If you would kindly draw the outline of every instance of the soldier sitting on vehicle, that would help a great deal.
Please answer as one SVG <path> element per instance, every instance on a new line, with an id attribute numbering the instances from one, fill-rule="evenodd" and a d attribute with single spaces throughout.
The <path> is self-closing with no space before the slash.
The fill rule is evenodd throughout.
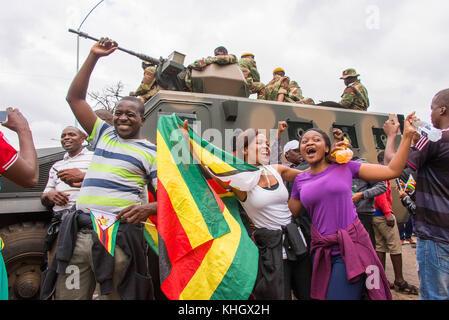
<path id="1" fill-rule="evenodd" d="M 363 86 L 358 78 L 359 74 L 357 73 L 355 69 L 350 68 L 345 70 L 344 69 L 341 79 L 343 79 L 346 87 L 341 97 L 340 105 L 344 108 L 349 109 L 366 111 L 369 106 L 369 101 L 367 89 Z"/>
<path id="2" fill-rule="evenodd" d="M 301 89 L 296 81 L 290 81 L 288 93 L 286 99 L 285 97 L 286 102 L 294 103 L 307 104 L 313 105 L 315 104 L 312 98 L 304 98 Z"/>
<path id="3" fill-rule="evenodd" d="M 250 53 L 245 53 L 241 55 L 241 58 L 238 63 L 247 83 L 252 94 L 257 93 L 265 86 L 260 80 L 260 75 L 257 69 L 256 62 L 254 59 L 254 54 Z"/>
<path id="4" fill-rule="evenodd" d="M 192 91 L 191 72 L 193 70 L 201 71 L 205 69 L 209 65 L 214 63 L 220 65 L 226 65 L 239 63 L 237 57 L 233 54 L 228 54 L 227 48 L 221 46 L 214 49 L 214 57 L 209 57 L 200 59 L 195 61 L 187 67 L 186 71 L 185 82 L 186 85 L 189 90 Z"/>
<path id="5" fill-rule="evenodd" d="M 130 92 L 130 96 L 134 96 L 139 97 L 143 104 L 147 101 L 159 91 L 162 89 L 159 85 L 156 80 L 156 67 L 145 61 L 142 62 L 142 67 L 144 70 L 144 76 L 140 85 L 135 92 Z"/>
<path id="6" fill-rule="evenodd" d="M 67 152 L 61 160 L 53 164 L 49 172 L 49 178 L 46 187 L 41 196 L 41 201 L 44 206 L 48 207 L 52 207 L 53 216 L 45 240 L 45 248 L 48 253 L 48 263 L 51 263 L 55 248 L 55 241 L 58 235 L 59 228 L 63 215 L 67 213 L 75 204 L 86 172 L 92 160 L 93 153 L 82 146 L 87 135 L 79 129 L 71 126 L 64 129 L 61 135 L 61 145 Z"/>
<path id="7" fill-rule="evenodd" d="M 288 77 L 286 77 L 284 69 L 278 67 L 273 70 L 273 79 L 260 91 L 258 95 L 258 99 L 275 101 L 282 102 L 288 102 L 286 99 L 288 96 L 289 85 L 290 81 Z"/>

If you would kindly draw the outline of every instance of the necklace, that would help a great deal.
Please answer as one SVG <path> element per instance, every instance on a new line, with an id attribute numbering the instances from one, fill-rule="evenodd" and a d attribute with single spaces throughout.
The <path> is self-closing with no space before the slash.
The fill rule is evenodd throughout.
<path id="1" fill-rule="evenodd" d="M 267 172 L 268 171 L 265 165 L 262 166 L 262 171 L 264 175 L 267 182 L 267 186 L 270 187 L 270 183 Z"/>

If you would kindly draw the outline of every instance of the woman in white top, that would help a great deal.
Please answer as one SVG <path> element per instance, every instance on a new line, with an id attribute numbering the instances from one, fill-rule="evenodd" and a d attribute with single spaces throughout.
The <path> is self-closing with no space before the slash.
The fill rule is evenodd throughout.
<path id="1" fill-rule="evenodd" d="M 309 299 L 310 293 L 310 285 L 312 266 L 308 252 L 300 256 L 292 256 L 296 261 L 287 260 L 287 254 L 283 246 L 284 238 L 283 227 L 292 223 L 292 215 L 288 207 L 288 192 L 283 181 L 292 182 L 302 171 L 279 165 L 269 165 L 270 157 L 269 143 L 266 136 L 254 129 L 248 129 L 238 136 L 236 142 L 236 156 L 248 163 L 261 168 L 262 173 L 256 186 L 247 192 L 231 188 L 256 228 L 253 234 L 259 249 L 259 270 L 254 292 L 257 299 L 276 299 L 291 300 L 291 290 L 293 289 L 297 299 Z M 229 185 L 215 178 L 225 188 L 230 189 Z M 301 231 L 297 232 L 305 244 Z M 188 127 L 185 121 L 184 129 L 188 131 Z M 301 230 L 297 226 L 296 230 Z"/>

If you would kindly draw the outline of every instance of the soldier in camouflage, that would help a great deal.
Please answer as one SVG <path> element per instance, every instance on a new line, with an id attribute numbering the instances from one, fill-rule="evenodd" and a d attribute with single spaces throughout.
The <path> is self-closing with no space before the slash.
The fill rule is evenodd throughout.
<path id="1" fill-rule="evenodd" d="M 358 78 L 359 74 L 357 73 L 355 69 L 350 68 L 343 71 L 342 77 L 339 79 L 343 79 L 346 87 L 342 95 L 342 99 L 339 104 L 344 108 L 349 109 L 366 111 L 369 106 L 369 101 L 367 89 L 363 86 Z"/>
<path id="2" fill-rule="evenodd" d="M 288 93 L 286 98 L 284 99 L 288 102 L 293 103 L 301 103 L 301 102 L 304 98 L 302 94 L 302 90 L 301 89 L 296 81 L 290 81 Z"/>
<path id="3" fill-rule="evenodd" d="M 245 53 L 241 55 L 241 58 L 238 63 L 252 94 L 260 92 L 264 86 L 264 84 L 260 82 L 260 75 L 257 69 L 256 63 L 254 59 L 254 54 L 250 53 Z"/>
<path id="4" fill-rule="evenodd" d="M 292 103 L 305 104 L 313 105 L 315 104 L 312 98 L 304 98 L 300 87 L 296 81 L 290 81 L 287 97 L 285 97 L 285 101 L 288 102 Z"/>
<path id="5" fill-rule="evenodd" d="M 282 102 L 289 102 L 285 99 L 288 97 L 288 93 L 290 80 L 289 78 L 285 76 L 285 71 L 281 68 L 276 68 L 273 72 L 273 78 L 263 89 L 259 91 L 258 95 L 258 99 L 275 101 Z"/>
<path id="6" fill-rule="evenodd" d="M 139 97 L 143 104 L 147 101 L 159 91 L 162 89 L 156 82 L 156 76 L 155 78 L 156 71 L 156 67 L 144 62 L 143 61 L 142 66 L 144 69 L 144 77 L 138 89 L 134 92 L 130 92 L 130 96 L 134 96 Z"/>
<path id="7" fill-rule="evenodd" d="M 200 71 L 204 70 L 208 65 L 215 63 L 219 65 L 225 65 L 238 63 L 237 57 L 233 54 L 228 54 L 227 48 L 221 47 L 217 47 L 214 51 L 214 57 L 209 57 L 197 60 L 188 66 L 186 70 L 185 81 L 187 87 L 190 91 L 192 90 L 191 77 L 191 69 L 195 70 Z"/>

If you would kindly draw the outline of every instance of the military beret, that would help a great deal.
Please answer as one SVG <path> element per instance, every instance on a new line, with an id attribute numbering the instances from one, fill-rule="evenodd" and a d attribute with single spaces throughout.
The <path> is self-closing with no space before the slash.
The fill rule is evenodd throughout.
<path id="1" fill-rule="evenodd" d="M 242 58 L 246 56 L 252 56 L 254 59 L 255 55 L 251 53 L 244 53 L 241 55 L 241 59 Z"/>
<path id="2" fill-rule="evenodd" d="M 273 74 L 277 72 L 284 72 L 285 74 L 285 70 L 279 67 L 277 69 L 276 67 L 273 71 Z"/>

